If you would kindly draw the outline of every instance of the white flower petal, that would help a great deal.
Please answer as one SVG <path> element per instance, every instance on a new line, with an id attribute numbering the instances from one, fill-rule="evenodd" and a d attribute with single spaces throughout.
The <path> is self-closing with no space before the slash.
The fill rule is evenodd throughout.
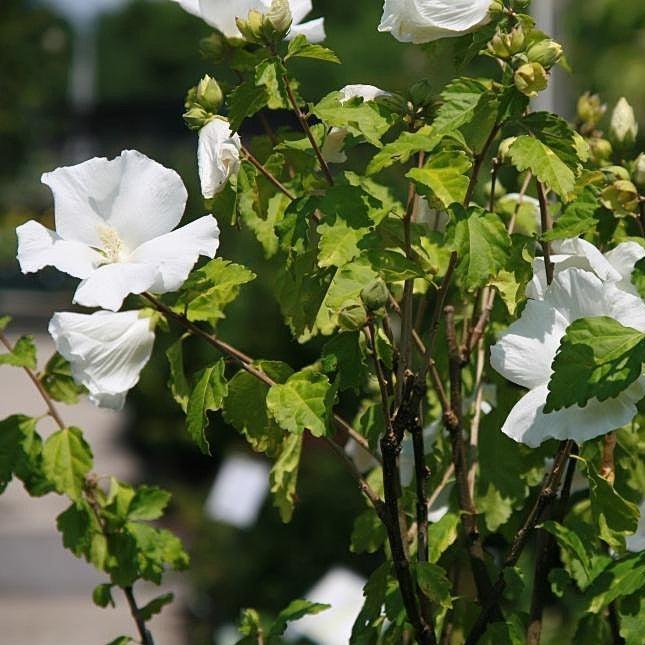
<path id="1" fill-rule="evenodd" d="M 424 43 L 441 38 L 458 36 L 473 30 L 489 21 L 490 0 L 385 0 L 382 19 L 378 29 L 383 32 L 389 32 L 401 42 Z"/>
<path id="2" fill-rule="evenodd" d="M 35 221 L 31 220 L 20 226 L 16 230 L 18 238 L 18 253 L 17 257 L 23 273 L 30 273 L 38 271 L 47 266 L 52 266 L 61 271 L 77 278 L 87 278 L 101 262 L 102 256 L 96 251 L 80 242 L 63 240 L 54 232 Z"/>
<path id="3" fill-rule="evenodd" d="M 548 386 L 544 384 L 529 391 L 513 408 L 501 431 L 516 441 L 535 448 L 550 438 L 564 440 L 571 439 L 581 443 L 619 428 L 630 422 L 637 413 L 636 403 L 645 396 L 645 376 L 615 398 L 600 402 L 593 398 L 584 408 L 574 406 L 544 415 L 543 409 L 548 395 Z"/>
<path id="4" fill-rule="evenodd" d="M 89 390 L 91 399 L 96 405 L 118 409 L 122 408 L 127 392 L 138 382 L 140 373 L 150 358 L 155 337 L 150 328 L 150 320 L 139 316 L 137 311 L 112 313 L 102 311 L 89 315 L 70 313 L 56 313 L 50 322 L 49 329 L 58 350 L 64 358 L 70 362 L 74 379 Z"/>
<path id="5" fill-rule="evenodd" d="M 347 160 L 347 156 L 343 151 L 345 139 L 348 137 L 348 131 L 344 128 L 333 127 L 326 136 L 321 150 L 321 154 L 327 163 L 345 163 Z"/>
<path id="6" fill-rule="evenodd" d="M 152 288 L 157 280 L 158 270 L 154 265 L 129 263 L 116 263 L 102 266 L 95 271 L 80 283 L 74 295 L 74 302 L 85 307 L 98 307 L 112 311 L 118 311 L 121 307 L 125 298 L 130 294 L 140 294 Z"/>
<path id="7" fill-rule="evenodd" d="M 631 278 L 636 263 L 645 256 L 645 249 L 639 243 L 629 241 L 621 244 L 605 254 L 606 259 L 620 276 L 617 286 L 622 289 L 637 296 L 637 291 L 632 283 Z"/>
<path id="8" fill-rule="evenodd" d="M 132 262 L 147 264 L 156 268 L 157 276 L 154 284 L 147 288 L 156 293 L 165 293 L 178 290 L 185 281 L 201 254 L 210 258 L 214 257 L 219 245 L 219 228 L 214 217 L 207 215 L 183 227 L 147 242 L 138 248 L 132 255 Z"/>
<path id="9" fill-rule="evenodd" d="M 300 23 L 313 9 L 313 5 L 312 0 L 289 0 L 289 3 L 293 21 L 294 24 Z"/>
<path id="10" fill-rule="evenodd" d="M 201 17 L 200 4 L 200 0 L 172 0 L 177 3 L 186 11 L 194 16 Z"/>
<path id="11" fill-rule="evenodd" d="M 491 349 L 491 366 L 510 381 L 529 389 L 539 386 L 549 381 L 552 371 L 551 366 L 569 322 L 553 307 L 543 301 L 529 300 L 521 318 L 511 325 Z"/>
<path id="12" fill-rule="evenodd" d="M 603 295 L 607 307 L 607 311 L 606 315 L 615 319 L 625 326 L 634 328 L 645 333 L 645 302 L 639 296 L 631 294 L 619 288 L 618 284 L 610 283 L 605 286 Z"/>
<path id="13" fill-rule="evenodd" d="M 347 85 L 340 90 L 341 97 L 340 102 L 343 103 L 357 97 L 361 98 L 365 101 L 373 101 L 377 98 L 391 96 L 391 93 L 390 93 L 372 85 L 362 84 L 355 84 L 351 85 Z"/>
<path id="14" fill-rule="evenodd" d="M 640 513 L 638 526 L 635 534 L 626 538 L 626 547 L 628 551 L 635 553 L 645 550 L 645 501 L 641 502 L 639 509 Z"/>
<path id="15" fill-rule="evenodd" d="M 304 35 L 310 43 L 318 43 L 324 41 L 326 37 L 326 34 L 324 26 L 324 18 L 320 18 L 297 24 L 293 24 L 287 36 L 288 41 L 299 35 Z"/>
<path id="16" fill-rule="evenodd" d="M 216 118 L 207 123 L 199 132 L 198 153 L 198 162 L 202 193 L 205 198 L 211 198 L 223 189 L 230 176 L 237 173 L 240 167 L 240 159 L 241 141 L 238 133 L 232 133 L 228 122 L 222 119 Z"/>

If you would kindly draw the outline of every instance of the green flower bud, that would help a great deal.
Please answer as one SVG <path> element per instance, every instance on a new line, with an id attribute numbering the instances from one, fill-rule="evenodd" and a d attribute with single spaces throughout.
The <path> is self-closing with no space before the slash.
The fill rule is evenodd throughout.
<path id="1" fill-rule="evenodd" d="M 624 147 L 632 145 L 636 138 L 638 131 L 638 124 L 635 117 L 634 110 L 625 98 L 621 98 L 616 105 L 612 114 L 609 135 L 612 140 Z"/>
<path id="2" fill-rule="evenodd" d="M 548 74 L 542 65 L 535 62 L 523 64 L 515 73 L 514 80 L 516 88 L 522 93 L 530 97 L 538 96 L 536 95 L 548 87 Z"/>
<path id="3" fill-rule="evenodd" d="M 208 75 L 205 75 L 197 86 L 195 96 L 197 103 L 213 114 L 217 114 L 224 100 L 223 93 L 218 83 Z"/>
<path id="4" fill-rule="evenodd" d="M 346 331 L 357 331 L 362 329 L 367 324 L 368 318 L 367 313 L 364 306 L 360 304 L 354 304 L 343 307 L 339 313 L 339 325 L 341 330 Z"/>
<path id="5" fill-rule="evenodd" d="M 187 110 L 183 115 L 183 119 L 188 127 L 193 130 L 200 130 L 212 117 L 212 115 L 202 107 L 196 104 Z"/>
<path id="6" fill-rule="evenodd" d="M 606 104 L 602 104 L 598 95 L 591 95 L 588 91 L 578 99 L 577 108 L 577 114 L 579 119 L 591 130 L 596 127 L 605 113 L 607 108 Z"/>
<path id="7" fill-rule="evenodd" d="M 361 292 L 360 297 L 367 310 L 373 312 L 385 307 L 389 299 L 389 291 L 382 279 L 376 279 L 366 286 Z"/>
<path id="8" fill-rule="evenodd" d="M 558 43 L 550 39 L 544 39 L 530 46 L 527 51 L 528 61 L 532 63 L 538 63 L 546 69 L 550 69 L 554 65 L 562 58 L 563 52 L 562 46 Z"/>
<path id="9" fill-rule="evenodd" d="M 489 43 L 488 48 L 493 54 L 502 59 L 508 59 L 523 50 L 525 43 L 525 37 L 523 29 L 518 25 L 509 33 L 502 33 L 498 32 Z"/>
<path id="10" fill-rule="evenodd" d="M 499 145 L 498 150 L 497 157 L 502 163 L 506 163 L 510 161 L 510 149 L 513 144 L 517 139 L 517 137 L 510 137 L 501 141 Z"/>
<path id="11" fill-rule="evenodd" d="M 504 13 L 505 9 L 503 2 L 500 0 L 493 0 L 489 8 L 489 15 L 494 16 L 499 15 Z"/>
<path id="12" fill-rule="evenodd" d="M 410 88 L 408 93 L 410 101 L 417 107 L 424 107 L 432 104 L 435 99 L 435 95 L 433 91 L 433 86 L 429 80 L 422 80 L 413 84 Z"/>
<path id="13" fill-rule="evenodd" d="M 627 169 L 621 166 L 608 166 L 603 168 L 603 172 L 608 176 L 611 181 L 620 180 L 630 180 L 630 175 Z"/>
<path id="14" fill-rule="evenodd" d="M 613 149 L 610 142 L 608 140 L 594 137 L 589 139 L 587 142 L 589 146 L 592 160 L 598 165 L 610 160 L 613 153 Z"/>
<path id="15" fill-rule="evenodd" d="M 238 18 L 236 20 L 237 27 L 246 41 L 252 43 L 270 45 L 282 40 L 288 33 L 292 23 L 292 17 L 290 7 L 288 0 L 273 0 L 268 13 L 264 14 L 256 10 L 250 10 L 246 19 Z"/>
<path id="16" fill-rule="evenodd" d="M 263 41 L 263 27 L 264 15 L 260 12 L 256 10 L 250 10 L 246 19 L 239 17 L 236 18 L 236 24 L 243 37 L 247 42 L 255 44 L 261 44 Z"/>
<path id="17" fill-rule="evenodd" d="M 642 189 L 645 188 L 645 153 L 640 153 L 640 154 L 634 163 L 633 177 L 636 184 L 638 186 Z"/>
<path id="18" fill-rule="evenodd" d="M 637 188 L 631 181 L 623 180 L 618 180 L 608 187 L 604 189 L 600 195 L 600 201 L 606 208 L 613 211 L 617 215 L 628 215 L 633 213 L 637 210 L 639 202 L 639 196 Z"/>
<path id="19" fill-rule="evenodd" d="M 273 0 L 269 11 L 266 17 L 268 21 L 276 32 L 276 36 L 278 40 L 282 40 L 286 36 L 290 29 L 292 24 L 292 16 L 289 1 L 287 0 Z"/>

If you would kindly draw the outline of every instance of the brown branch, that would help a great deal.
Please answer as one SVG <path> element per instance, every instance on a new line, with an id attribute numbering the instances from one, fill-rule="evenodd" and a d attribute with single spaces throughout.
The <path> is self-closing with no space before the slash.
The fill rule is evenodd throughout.
<path id="1" fill-rule="evenodd" d="M 245 146 L 242 146 L 242 150 L 247 160 L 272 184 L 292 201 L 296 200 L 296 196 L 277 179 Z"/>
<path id="2" fill-rule="evenodd" d="M 289 77 L 286 73 L 283 77 L 289 101 L 300 124 L 310 143 L 319 162 L 322 171 L 330 187 L 334 185 L 334 180 L 328 165 L 323 156 L 320 148 L 317 143 L 309 126 L 306 115 L 302 111 L 299 106 L 291 85 Z"/>
<path id="3" fill-rule="evenodd" d="M 610 432 L 603 437 L 603 443 L 602 458 L 599 473 L 602 477 L 606 479 L 609 483 L 613 485 L 615 480 L 615 467 L 614 454 L 617 441 L 617 436 L 616 432 Z"/>
<path id="4" fill-rule="evenodd" d="M 541 244 L 543 252 L 546 274 L 547 284 L 551 285 L 554 275 L 554 266 L 551 260 L 551 244 L 543 239 L 544 235 L 552 229 L 552 221 L 548 206 L 544 185 L 540 181 L 536 179 L 536 185 L 540 210 L 542 239 Z"/>
<path id="5" fill-rule="evenodd" d="M 137 605 L 132 586 L 122 587 L 128 603 L 132 616 L 137 626 L 141 639 L 141 645 L 154 645 L 152 635 L 146 627 L 145 622 L 141 614 L 140 608 Z"/>

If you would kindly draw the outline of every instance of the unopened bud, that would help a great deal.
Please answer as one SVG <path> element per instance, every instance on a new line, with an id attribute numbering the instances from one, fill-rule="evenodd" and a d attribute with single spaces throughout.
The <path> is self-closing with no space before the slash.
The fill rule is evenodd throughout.
<path id="1" fill-rule="evenodd" d="M 269 11 L 266 17 L 271 24 L 277 35 L 279 40 L 281 40 L 286 36 L 290 29 L 292 24 L 292 15 L 289 2 L 288 0 L 273 0 Z"/>
<path id="2" fill-rule="evenodd" d="M 533 62 L 522 65 L 515 73 L 514 80 L 516 88 L 522 93 L 530 97 L 536 96 L 548 86 L 548 74 L 542 65 L 538 63 Z"/>
<path id="3" fill-rule="evenodd" d="M 417 107 L 424 107 L 430 105 L 434 102 L 435 98 L 432 83 L 428 80 L 422 80 L 413 84 L 408 91 L 410 101 Z"/>
<path id="4" fill-rule="evenodd" d="M 639 202 L 639 196 L 637 188 L 631 181 L 623 180 L 618 180 L 608 187 L 604 189 L 600 195 L 600 201 L 606 208 L 613 211 L 617 215 L 622 215 L 634 213 L 637 210 Z"/>
<path id="5" fill-rule="evenodd" d="M 605 162 L 610 160 L 613 153 L 613 149 L 610 142 L 608 140 L 600 138 L 589 138 L 588 143 L 592 159 L 597 165 L 601 165 Z"/>
<path id="6" fill-rule="evenodd" d="M 198 105 L 195 105 L 188 109 L 183 115 L 183 119 L 188 127 L 193 130 L 199 130 L 212 118 L 212 114 L 208 112 L 202 107 Z"/>
<path id="7" fill-rule="evenodd" d="M 632 106 L 627 101 L 625 98 L 621 98 L 616 105 L 612 114 L 609 134 L 614 142 L 626 147 L 632 145 L 635 141 L 638 130 L 638 126 Z"/>
<path id="8" fill-rule="evenodd" d="M 550 69 L 554 65 L 562 58 L 563 52 L 562 46 L 558 43 L 550 39 L 544 39 L 530 46 L 527 51 L 527 57 L 529 62 L 534 63 L 538 63 L 546 69 Z"/>
<path id="9" fill-rule="evenodd" d="M 389 299 L 389 291 L 382 279 L 376 279 L 366 286 L 361 292 L 360 297 L 367 310 L 373 312 L 383 308 L 387 303 Z"/>
<path id="10" fill-rule="evenodd" d="M 223 102 L 224 98 L 222 91 L 217 81 L 212 78 L 208 75 L 205 75 L 197 86 L 195 98 L 197 102 L 205 109 L 213 114 L 217 114 Z"/>
<path id="11" fill-rule="evenodd" d="M 642 189 L 645 188 L 645 153 L 640 153 L 640 154 L 634 163 L 633 177 L 636 184 L 638 186 Z"/>
<path id="12" fill-rule="evenodd" d="M 525 42 L 525 37 L 523 29 L 518 25 L 509 33 L 497 33 L 490 42 L 488 48 L 493 54 L 502 59 L 508 59 L 523 50 Z"/>
<path id="13" fill-rule="evenodd" d="M 502 14 L 505 10 L 504 3 L 500 0 L 493 0 L 489 7 L 489 12 L 491 16 Z"/>
<path id="14" fill-rule="evenodd" d="M 357 331 L 362 329 L 367 324 L 368 318 L 365 308 L 362 304 L 353 304 L 342 308 L 339 314 L 339 325 L 342 331 Z"/>
<path id="15" fill-rule="evenodd" d="M 602 169 L 606 176 L 612 181 L 621 180 L 625 180 L 629 181 L 631 177 L 629 171 L 622 166 L 613 165 L 615 166 L 607 166 Z"/>
<path id="16" fill-rule="evenodd" d="M 579 119 L 591 130 L 596 127 L 607 110 L 607 106 L 602 103 L 598 95 L 592 95 L 588 92 L 578 98 L 577 109 L 577 114 Z"/>
<path id="17" fill-rule="evenodd" d="M 498 149 L 497 157 L 502 163 L 506 163 L 510 161 L 510 149 L 517 139 L 517 137 L 508 137 L 500 142 Z"/>
<path id="18" fill-rule="evenodd" d="M 239 30 L 246 41 L 255 44 L 274 44 L 283 39 L 288 33 L 292 23 L 292 16 L 288 0 L 273 0 L 269 11 L 265 14 L 253 9 L 248 14 L 246 19 L 240 18 L 236 18 L 236 23 Z"/>

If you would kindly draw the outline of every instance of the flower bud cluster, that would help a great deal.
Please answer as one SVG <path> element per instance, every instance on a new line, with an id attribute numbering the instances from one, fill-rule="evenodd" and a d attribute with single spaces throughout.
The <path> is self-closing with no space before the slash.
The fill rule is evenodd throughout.
<path id="1" fill-rule="evenodd" d="M 206 74 L 197 85 L 188 91 L 185 101 L 186 112 L 182 115 L 189 128 L 196 130 L 200 129 L 214 117 L 219 112 L 224 100 L 224 95 L 217 81 Z"/>
<path id="2" fill-rule="evenodd" d="M 272 46 L 285 38 L 292 25 L 292 16 L 288 0 L 273 0 L 270 9 L 266 14 L 254 9 L 250 11 L 245 19 L 237 17 L 236 22 L 237 27 L 245 40 L 249 43 Z"/>

